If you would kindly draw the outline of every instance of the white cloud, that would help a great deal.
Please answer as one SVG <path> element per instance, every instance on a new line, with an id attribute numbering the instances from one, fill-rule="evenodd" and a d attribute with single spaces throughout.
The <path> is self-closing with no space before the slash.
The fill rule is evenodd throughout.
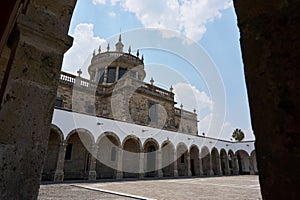
<path id="1" fill-rule="evenodd" d="M 208 22 L 221 17 L 221 11 L 228 8 L 228 7 L 232 6 L 232 0 L 164 0 L 145 0 L 141 1 L 131 0 L 111 0 L 111 5 L 116 5 L 118 2 L 124 10 L 135 14 L 138 20 L 142 23 L 144 27 L 149 28 L 156 28 L 169 29 L 178 32 L 187 37 L 197 41 L 201 39 L 203 35 L 206 31 L 206 25 Z"/>
<path id="2" fill-rule="evenodd" d="M 92 0 L 92 2 L 94 5 L 99 4 L 106 4 L 106 0 Z"/>
<path id="3" fill-rule="evenodd" d="M 213 105 L 213 103 L 209 96 L 204 92 L 199 90 L 194 86 L 188 83 L 181 82 L 179 83 L 178 83 L 173 86 L 176 100 L 180 104 L 178 105 L 183 104 L 184 108 L 184 109 L 192 111 L 194 109 L 196 109 L 198 113 L 205 109 L 207 109 L 211 110 Z"/>
<path id="4" fill-rule="evenodd" d="M 116 15 L 116 13 L 112 11 L 113 12 L 109 12 L 108 15 L 112 17 L 115 17 Z"/>
<path id="5" fill-rule="evenodd" d="M 95 25 L 91 24 L 81 23 L 83 24 L 78 24 L 75 28 L 74 33 L 70 35 L 74 38 L 73 45 L 69 50 L 65 53 L 63 63 L 63 70 L 74 74 L 80 68 L 82 69 L 83 75 L 83 76 L 87 78 L 89 77 L 88 75 L 87 68 L 90 63 L 91 58 L 92 54 L 95 49 L 98 49 L 99 45 L 103 46 L 101 47 L 106 47 L 106 41 L 97 36 L 94 35 L 94 26 Z"/>

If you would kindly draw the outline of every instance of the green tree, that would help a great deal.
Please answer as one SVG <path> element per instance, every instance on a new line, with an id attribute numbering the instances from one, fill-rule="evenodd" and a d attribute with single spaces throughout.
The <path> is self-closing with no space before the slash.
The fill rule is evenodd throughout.
<path id="1" fill-rule="evenodd" d="M 235 129 L 232 135 L 232 138 L 236 139 L 234 140 L 237 141 L 242 141 L 243 140 L 245 136 L 242 130 L 240 129 Z"/>

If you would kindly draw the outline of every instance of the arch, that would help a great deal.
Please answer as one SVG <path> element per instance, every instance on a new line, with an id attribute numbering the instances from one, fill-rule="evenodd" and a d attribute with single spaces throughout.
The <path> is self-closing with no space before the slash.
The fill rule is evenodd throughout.
<path id="1" fill-rule="evenodd" d="M 48 146 L 43 169 L 42 174 L 42 180 L 48 180 L 46 181 L 54 180 L 54 175 L 56 170 L 60 145 L 63 140 L 63 136 L 61 131 L 60 130 L 57 126 L 53 125 L 53 128 L 52 125 L 50 131 L 49 135 Z"/>
<path id="2" fill-rule="evenodd" d="M 243 150 L 238 150 L 236 153 L 237 158 L 238 162 L 239 170 L 239 174 L 250 174 L 250 167 L 249 156 L 247 152 Z"/>
<path id="3" fill-rule="evenodd" d="M 221 167 L 221 171 L 223 175 L 228 175 L 230 174 L 229 163 L 228 157 L 225 149 L 221 149 L 220 154 Z"/>
<path id="4" fill-rule="evenodd" d="M 133 135 L 128 135 L 123 141 L 122 148 L 123 156 L 122 165 L 123 177 L 126 178 L 137 178 L 139 177 L 140 169 L 140 160 L 142 149 L 142 145 L 140 139 Z"/>
<path id="5" fill-rule="evenodd" d="M 186 145 L 184 143 L 180 142 L 177 146 L 176 149 L 177 161 L 177 165 L 178 175 L 181 176 L 187 176 L 188 174 L 188 161 L 189 163 L 188 156 L 188 149 Z"/>
<path id="6" fill-rule="evenodd" d="M 138 144 L 139 148 L 139 152 L 142 152 L 143 151 L 142 147 L 143 147 L 141 142 L 139 138 L 137 136 L 133 135 L 129 135 L 123 139 L 122 145 L 121 145 L 124 150 L 124 146 L 127 141 L 128 140 L 132 139 L 136 141 Z"/>
<path id="7" fill-rule="evenodd" d="M 202 164 L 203 172 L 204 175 L 212 175 L 211 166 L 210 161 L 211 163 L 211 157 L 210 152 L 208 148 L 208 147 L 205 146 L 201 148 L 201 151 L 200 156 Z"/>
<path id="8" fill-rule="evenodd" d="M 174 172 L 175 168 L 175 164 L 174 166 L 176 160 L 175 157 L 175 148 L 172 142 L 168 141 L 164 141 L 161 146 L 162 160 L 162 168 L 163 176 L 166 177 L 170 177 L 175 176 Z"/>
<path id="9" fill-rule="evenodd" d="M 256 152 L 257 151 L 253 150 L 250 155 L 251 157 L 251 158 L 253 165 L 253 169 L 255 174 L 258 174 L 257 161 L 256 156 Z"/>
<path id="10" fill-rule="evenodd" d="M 200 167 L 199 150 L 198 146 L 194 145 L 193 144 L 190 148 L 189 153 L 190 151 L 190 163 L 191 175 L 194 176 L 199 176 L 200 174 Z"/>
<path id="11" fill-rule="evenodd" d="M 98 179 L 103 178 L 116 178 L 117 174 L 117 165 L 119 157 L 118 153 L 121 149 L 120 148 L 121 143 L 119 138 L 115 133 L 111 132 L 105 132 L 100 135 L 97 140 L 95 150 L 96 150 L 95 154 L 96 158 L 96 171 L 97 177 Z"/>
<path id="12" fill-rule="evenodd" d="M 91 147 L 94 143 L 95 140 L 93 134 L 89 131 L 85 129 L 81 128 L 77 128 L 77 129 L 72 130 L 67 136 L 65 140 L 67 142 L 72 135 L 74 134 L 78 134 L 79 137 L 84 145 L 90 148 L 91 148 Z"/>
<path id="13" fill-rule="evenodd" d="M 211 151 L 211 158 L 212 168 L 214 175 L 221 175 L 220 157 L 219 154 L 218 150 L 214 147 Z"/>
<path id="14" fill-rule="evenodd" d="M 66 138 L 66 145 L 67 143 L 65 156 L 64 173 L 64 178 L 67 179 L 85 179 L 88 177 L 88 173 L 90 165 L 92 148 L 94 144 L 94 138 L 91 134 L 90 132 L 85 129 L 76 129 L 72 131 L 71 131 Z"/>
<path id="15" fill-rule="evenodd" d="M 105 137 L 114 138 L 114 139 L 117 143 L 118 146 L 121 146 L 121 141 L 119 137 L 117 136 L 118 135 L 112 132 L 105 132 L 101 134 L 97 139 L 96 144 L 98 144 L 100 140 L 104 138 Z"/>
<path id="16" fill-rule="evenodd" d="M 52 130 L 59 134 L 60 138 L 61 143 L 64 139 L 64 135 L 60 128 L 57 126 L 53 124 L 51 124 L 51 130 Z"/>
<path id="17" fill-rule="evenodd" d="M 158 175 L 157 163 L 158 153 L 159 146 L 158 142 L 154 139 L 152 138 L 148 138 L 144 143 L 143 147 L 145 155 L 144 159 L 145 161 L 145 172 L 146 172 L 145 176 L 148 177 L 154 177 Z"/>

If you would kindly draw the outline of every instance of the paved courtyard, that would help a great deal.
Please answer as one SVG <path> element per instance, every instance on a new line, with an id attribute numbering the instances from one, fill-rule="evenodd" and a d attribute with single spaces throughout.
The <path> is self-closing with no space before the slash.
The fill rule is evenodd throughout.
<path id="1" fill-rule="evenodd" d="M 261 199 L 258 176 L 250 175 L 245 175 L 243 176 L 206 177 L 198 178 L 163 179 L 155 180 L 117 181 L 97 182 L 89 183 L 85 182 L 57 184 L 41 185 L 39 200 L 58 199 L 128 199 L 173 199 L 221 199 Z"/>

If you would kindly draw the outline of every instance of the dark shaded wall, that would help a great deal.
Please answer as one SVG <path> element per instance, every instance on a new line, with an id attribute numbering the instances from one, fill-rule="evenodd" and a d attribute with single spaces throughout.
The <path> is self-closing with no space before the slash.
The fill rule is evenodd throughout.
<path id="1" fill-rule="evenodd" d="M 238 18 L 238 25 L 240 29 L 241 39 L 240 39 L 250 106 L 252 126 L 256 137 L 256 148 L 262 195 L 264 199 L 295 199 L 299 197 L 300 175 L 299 170 L 300 152 L 299 148 L 300 130 L 300 69 L 299 65 L 300 43 L 299 35 L 300 25 L 299 11 L 300 7 L 300 0 L 285 0 L 287 1 L 276 0 L 272 1 L 268 0 L 263 1 L 255 0 L 235 0 L 234 4 Z"/>
<path id="2" fill-rule="evenodd" d="M 17 3 L 8 8 L 13 8 L 9 19 L 13 18 L 16 19 L 7 21 L 5 16 L 0 19 L 1 23 L 5 28 L 0 32 L 1 36 L 1 41 L 5 41 L 0 50 L 0 80 L 1 84 L 0 93 L 0 199 L 24 199 L 28 200 L 37 198 L 43 164 L 47 147 L 54 104 L 60 71 L 64 52 L 72 45 L 72 39 L 67 35 L 72 14 L 76 1 L 72 0 L 65 1 L 61 0 L 34 0 L 28 1 L 24 0 Z M 3 11 L 8 7 L 2 7 L 4 1 L 1 1 L 0 13 L 6 16 L 10 14 Z"/>

